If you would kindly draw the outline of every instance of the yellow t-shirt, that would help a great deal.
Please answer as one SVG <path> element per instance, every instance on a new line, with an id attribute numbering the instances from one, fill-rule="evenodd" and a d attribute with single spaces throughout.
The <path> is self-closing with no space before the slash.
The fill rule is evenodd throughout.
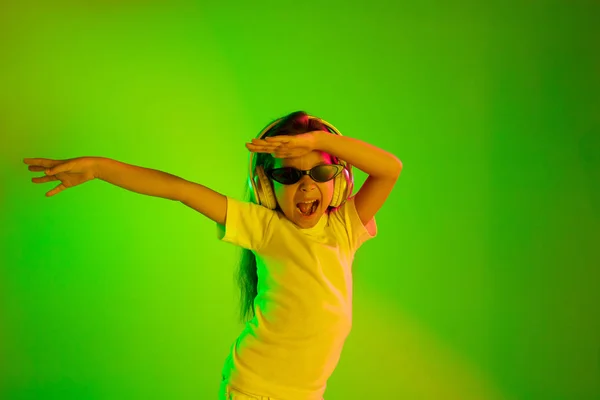
<path id="1" fill-rule="evenodd" d="M 218 239 L 252 250 L 256 257 L 258 281 L 257 295 L 254 301 L 255 317 L 249 321 L 231 348 L 223 369 L 223 375 L 228 384 L 249 393 L 286 400 L 321 400 L 328 380 L 338 362 L 343 346 L 352 324 L 352 277 L 351 268 L 356 250 L 367 240 L 377 235 L 375 218 L 363 225 L 357 213 L 353 196 L 338 208 L 325 213 L 314 227 L 306 229 L 299 228 L 285 217 L 283 213 L 248 202 L 243 202 L 227 197 L 227 217 L 225 226 L 218 225 Z"/>

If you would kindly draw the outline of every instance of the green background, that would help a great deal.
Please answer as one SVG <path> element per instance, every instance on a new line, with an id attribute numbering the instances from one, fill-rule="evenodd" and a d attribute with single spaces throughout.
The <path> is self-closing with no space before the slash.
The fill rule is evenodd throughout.
<path id="1" fill-rule="evenodd" d="M 600 400 L 600 94 L 600 4 L 590 1 L 395 2 L 375 0 L 351 5 L 346 2 L 184 2 L 136 1 L 39 4 L 11 1 L 0 4 L 1 261 L 0 272 L 0 399 L 216 399 L 223 363 L 242 326 L 237 323 L 237 288 L 233 279 L 239 249 L 216 239 L 215 223 L 180 203 L 136 194 L 98 180 L 47 198 L 43 195 L 57 184 L 33 185 L 23 157 L 65 158 L 101 156 L 172 173 L 238 199 L 243 197 L 248 157 L 244 144 L 271 120 L 300 109 L 328 120 L 345 135 L 358 138 L 393 153 L 404 162 L 403 174 L 377 218 L 379 234 L 358 251 L 354 265 L 354 324 L 338 367 L 329 381 L 325 399 L 496 400 Z M 355 170 L 356 189 L 367 177 Z"/>

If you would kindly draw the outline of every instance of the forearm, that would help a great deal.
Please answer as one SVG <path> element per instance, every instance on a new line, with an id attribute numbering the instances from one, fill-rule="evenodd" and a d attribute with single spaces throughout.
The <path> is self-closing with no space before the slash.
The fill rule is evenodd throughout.
<path id="1" fill-rule="evenodd" d="M 138 193 L 146 195 L 159 197 L 172 200 L 181 201 L 184 185 L 187 181 L 179 177 L 160 171 L 152 169 L 140 167 L 124 163 L 108 158 L 100 158 L 98 161 L 97 178 L 125 189 Z"/>
<path id="2" fill-rule="evenodd" d="M 317 135 L 316 145 L 317 149 L 335 156 L 345 161 L 369 175 L 377 177 L 390 177 L 397 178 L 402 168 L 402 162 L 394 155 L 379 148 L 357 139 L 324 132 L 318 132 Z"/>

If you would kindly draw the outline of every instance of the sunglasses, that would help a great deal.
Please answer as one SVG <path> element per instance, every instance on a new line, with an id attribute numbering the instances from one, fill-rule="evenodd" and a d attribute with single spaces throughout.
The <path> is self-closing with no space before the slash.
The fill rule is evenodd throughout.
<path id="1" fill-rule="evenodd" d="M 341 173 L 344 168 L 342 165 L 336 164 L 326 164 L 324 165 L 318 165 L 309 170 L 301 170 L 291 167 L 286 167 L 268 170 L 267 175 L 272 179 L 282 184 L 287 185 L 295 184 L 305 175 L 309 175 L 315 182 L 326 182 L 334 178 Z"/>

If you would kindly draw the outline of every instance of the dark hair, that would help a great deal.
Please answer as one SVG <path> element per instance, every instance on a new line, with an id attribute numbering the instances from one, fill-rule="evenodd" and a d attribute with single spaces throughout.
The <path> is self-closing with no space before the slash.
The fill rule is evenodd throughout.
<path id="1" fill-rule="evenodd" d="M 257 289 L 258 281 L 256 259 L 254 253 L 250 250 L 242 248 L 239 266 L 237 273 L 237 282 L 240 288 L 240 322 L 244 323 L 253 318 L 255 314 L 254 305 L 254 300 L 257 294 Z M 307 113 L 303 111 L 297 111 L 283 117 L 281 121 L 272 127 L 264 137 L 284 135 L 297 135 L 313 131 L 322 130 L 329 132 L 326 126 L 316 119 L 310 119 Z M 261 165 L 265 169 L 272 168 L 275 164 L 275 159 L 269 153 L 255 153 L 254 158 L 253 166 Z M 244 201 L 251 202 L 253 198 L 253 193 L 246 183 L 246 193 Z M 332 162 L 338 163 L 337 157 L 332 157 Z"/>

